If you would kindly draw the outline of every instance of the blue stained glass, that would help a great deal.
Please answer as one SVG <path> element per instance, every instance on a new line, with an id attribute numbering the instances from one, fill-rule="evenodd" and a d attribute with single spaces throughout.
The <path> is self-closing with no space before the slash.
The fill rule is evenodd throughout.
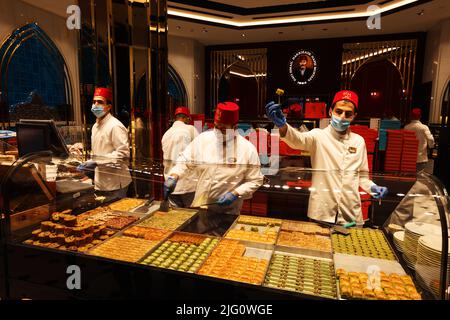
<path id="1" fill-rule="evenodd" d="M 14 112 L 17 105 L 31 101 L 31 93 L 33 93 L 41 98 L 43 104 L 49 108 L 53 109 L 68 103 L 66 88 L 68 82 L 63 58 L 54 44 L 45 34 L 43 30 L 36 24 L 32 23 L 22 27 L 13 32 L 0 49 L 0 58 L 4 58 L 1 66 L 1 81 L 2 87 L 5 92 L 6 101 L 10 108 L 10 112 Z"/>

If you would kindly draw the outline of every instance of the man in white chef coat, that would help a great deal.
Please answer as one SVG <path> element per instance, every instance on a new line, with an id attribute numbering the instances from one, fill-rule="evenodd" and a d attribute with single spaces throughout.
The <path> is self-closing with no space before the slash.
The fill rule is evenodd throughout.
<path id="1" fill-rule="evenodd" d="M 94 180 L 95 190 L 99 191 L 96 195 L 103 194 L 109 198 L 121 198 L 126 197 L 128 187 L 131 182 L 131 178 L 127 164 L 130 155 L 129 146 L 129 139 L 128 132 L 124 125 L 116 118 L 111 114 L 112 104 L 112 93 L 110 89 L 106 88 L 96 88 L 94 93 L 93 102 L 91 110 L 97 119 L 92 129 L 91 137 L 92 153 L 92 159 L 83 164 L 78 167 L 79 171 L 90 172 L 95 172 L 95 176 Z"/>
<path id="2" fill-rule="evenodd" d="M 421 123 L 420 119 L 421 117 L 421 108 L 415 108 L 411 110 L 411 122 L 403 128 L 406 130 L 410 130 L 415 132 L 416 136 L 419 141 L 418 153 L 417 158 L 417 172 L 423 171 L 427 167 L 428 161 L 428 148 L 434 148 L 434 139 L 427 125 Z"/>
<path id="3" fill-rule="evenodd" d="M 190 113 L 188 108 L 182 106 L 175 109 L 175 120 L 171 126 L 162 137 L 162 145 L 164 164 L 164 175 L 166 180 L 168 178 L 168 174 L 175 164 L 177 159 L 180 155 L 193 140 L 199 134 L 195 127 L 189 124 L 190 120 Z M 196 182 L 193 181 L 194 175 L 188 172 L 183 178 L 179 180 L 173 192 L 169 196 L 169 203 L 171 207 L 179 207 L 186 208 L 190 206 L 194 198 L 196 186 Z"/>
<path id="4" fill-rule="evenodd" d="M 356 93 L 345 89 L 336 94 L 329 112 L 331 119 L 330 125 L 323 129 L 315 129 L 311 131 L 302 133 L 288 125 L 279 105 L 271 102 L 266 105 L 266 113 L 279 129 L 281 139 L 287 143 L 291 148 L 305 150 L 311 153 L 312 170 L 324 170 L 313 173 L 311 191 L 308 212 L 308 217 L 312 219 L 332 223 L 342 224 L 355 221 L 357 225 L 363 225 L 359 187 L 376 198 L 384 197 L 388 192 L 387 188 L 378 186 L 368 178 L 368 162 L 364 138 L 350 131 L 349 126 L 356 116 L 358 105 L 358 97 Z"/>
<path id="5" fill-rule="evenodd" d="M 181 179 L 191 170 L 195 170 L 197 180 L 194 200 L 191 206 L 196 207 L 208 204 L 208 213 L 223 213 L 235 215 L 239 214 L 244 199 L 251 198 L 252 194 L 263 184 L 263 177 L 260 170 L 260 162 L 256 148 L 248 141 L 237 133 L 236 129 L 239 118 L 239 106 L 231 101 L 217 104 L 214 121 L 214 129 L 202 133 L 190 143 L 178 159 L 176 165 L 170 170 L 169 175 L 164 185 L 165 192 L 171 193 L 176 188 L 177 182 Z"/>

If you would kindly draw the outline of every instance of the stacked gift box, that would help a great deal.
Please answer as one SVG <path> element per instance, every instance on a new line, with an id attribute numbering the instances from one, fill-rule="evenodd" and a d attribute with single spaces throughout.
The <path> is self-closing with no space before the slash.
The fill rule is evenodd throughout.
<path id="1" fill-rule="evenodd" d="M 266 193 L 260 192 L 256 192 L 251 199 L 245 200 L 243 201 L 243 205 L 241 209 L 241 214 L 249 214 L 263 216 L 267 216 L 268 208 L 268 194 Z"/>
<path id="2" fill-rule="evenodd" d="M 400 167 L 400 171 L 405 172 L 416 172 L 416 166 L 418 150 L 418 146 L 419 142 L 416 136 L 414 131 L 403 130 L 403 141 L 402 158 Z"/>
<path id="3" fill-rule="evenodd" d="M 399 130 L 401 127 L 401 122 L 398 120 L 381 120 L 380 124 L 379 141 L 379 150 L 383 151 L 386 150 L 387 140 L 387 130 Z"/>
<path id="4" fill-rule="evenodd" d="M 375 150 L 375 146 L 376 140 L 378 137 L 378 131 L 374 129 L 372 129 L 366 126 L 360 125 L 354 125 L 350 127 L 352 132 L 356 133 L 364 138 L 368 154 L 369 153 L 373 153 Z"/>
<path id="5" fill-rule="evenodd" d="M 391 130 L 387 129 L 387 145 L 385 159 L 385 168 L 384 166 L 385 171 L 400 171 L 401 158 L 402 154 L 403 142 L 403 135 L 402 130 Z"/>
<path id="6" fill-rule="evenodd" d="M 372 172 L 373 170 L 373 162 L 375 149 L 376 141 L 378 137 L 378 131 L 362 125 L 353 125 L 355 126 L 351 126 L 351 131 L 363 137 L 365 141 L 367 152 L 369 171 Z"/>
<path id="7" fill-rule="evenodd" d="M 416 164 L 418 147 L 418 141 L 413 131 L 403 130 L 387 130 L 388 136 L 388 140 L 386 152 L 385 165 L 385 170 L 388 171 L 415 172 L 416 168 Z"/>

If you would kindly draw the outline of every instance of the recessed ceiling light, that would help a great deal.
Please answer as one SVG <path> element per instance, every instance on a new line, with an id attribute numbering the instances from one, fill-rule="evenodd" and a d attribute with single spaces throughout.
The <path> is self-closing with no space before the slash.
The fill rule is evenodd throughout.
<path id="1" fill-rule="evenodd" d="M 202 30 L 203 33 L 207 33 L 209 31 L 205 29 Z"/>
<path id="2" fill-rule="evenodd" d="M 181 26 L 176 26 L 176 29 L 179 30 L 181 29 Z"/>
<path id="3" fill-rule="evenodd" d="M 423 16 L 424 14 L 424 10 L 420 10 L 422 11 L 417 12 L 418 17 L 419 16 Z"/>
<path id="4" fill-rule="evenodd" d="M 284 33 L 285 32 L 279 31 L 278 34 L 280 34 L 280 35 Z"/>
<path id="5" fill-rule="evenodd" d="M 245 33 L 244 33 L 240 35 L 243 37 L 246 37 Z"/>

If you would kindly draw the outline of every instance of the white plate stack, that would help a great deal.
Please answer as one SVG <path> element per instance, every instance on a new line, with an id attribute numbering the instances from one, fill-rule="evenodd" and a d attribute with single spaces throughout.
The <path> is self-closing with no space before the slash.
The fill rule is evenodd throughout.
<path id="1" fill-rule="evenodd" d="M 403 247 L 405 232 L 403 231 L 398 231 L 393 234 L 393 239 L 395 247 L 401 252 L 405 251 L 404 250 Z"/>
<path id="2" fill-rule="evenodd" d="M 427 235 L 419 238 L 418 245 L 416 266 L 415 264 L 416 277 L 419 283 L 433 293 L 434 293 L 437 298 L 439 294 L 440 276 L 440 271 L 442 251 L 442 236 Z M 447 280 L 450 276 L 450 265 L 447 268 Z M 448 256 L 450 260 L 450 254 Z"/>
<path id="3" fill-rule="evenodd" d="M 414 270 L 417 259 L 417 253 L 418 241 L 421 236 L 432 235 L 441 236 L 441 230 L 440 226 L 427 223 L 417 222 L 410 222 L 405 225 L 405 230 L 403 246 L 403 256 L 408 266 Z"/>

